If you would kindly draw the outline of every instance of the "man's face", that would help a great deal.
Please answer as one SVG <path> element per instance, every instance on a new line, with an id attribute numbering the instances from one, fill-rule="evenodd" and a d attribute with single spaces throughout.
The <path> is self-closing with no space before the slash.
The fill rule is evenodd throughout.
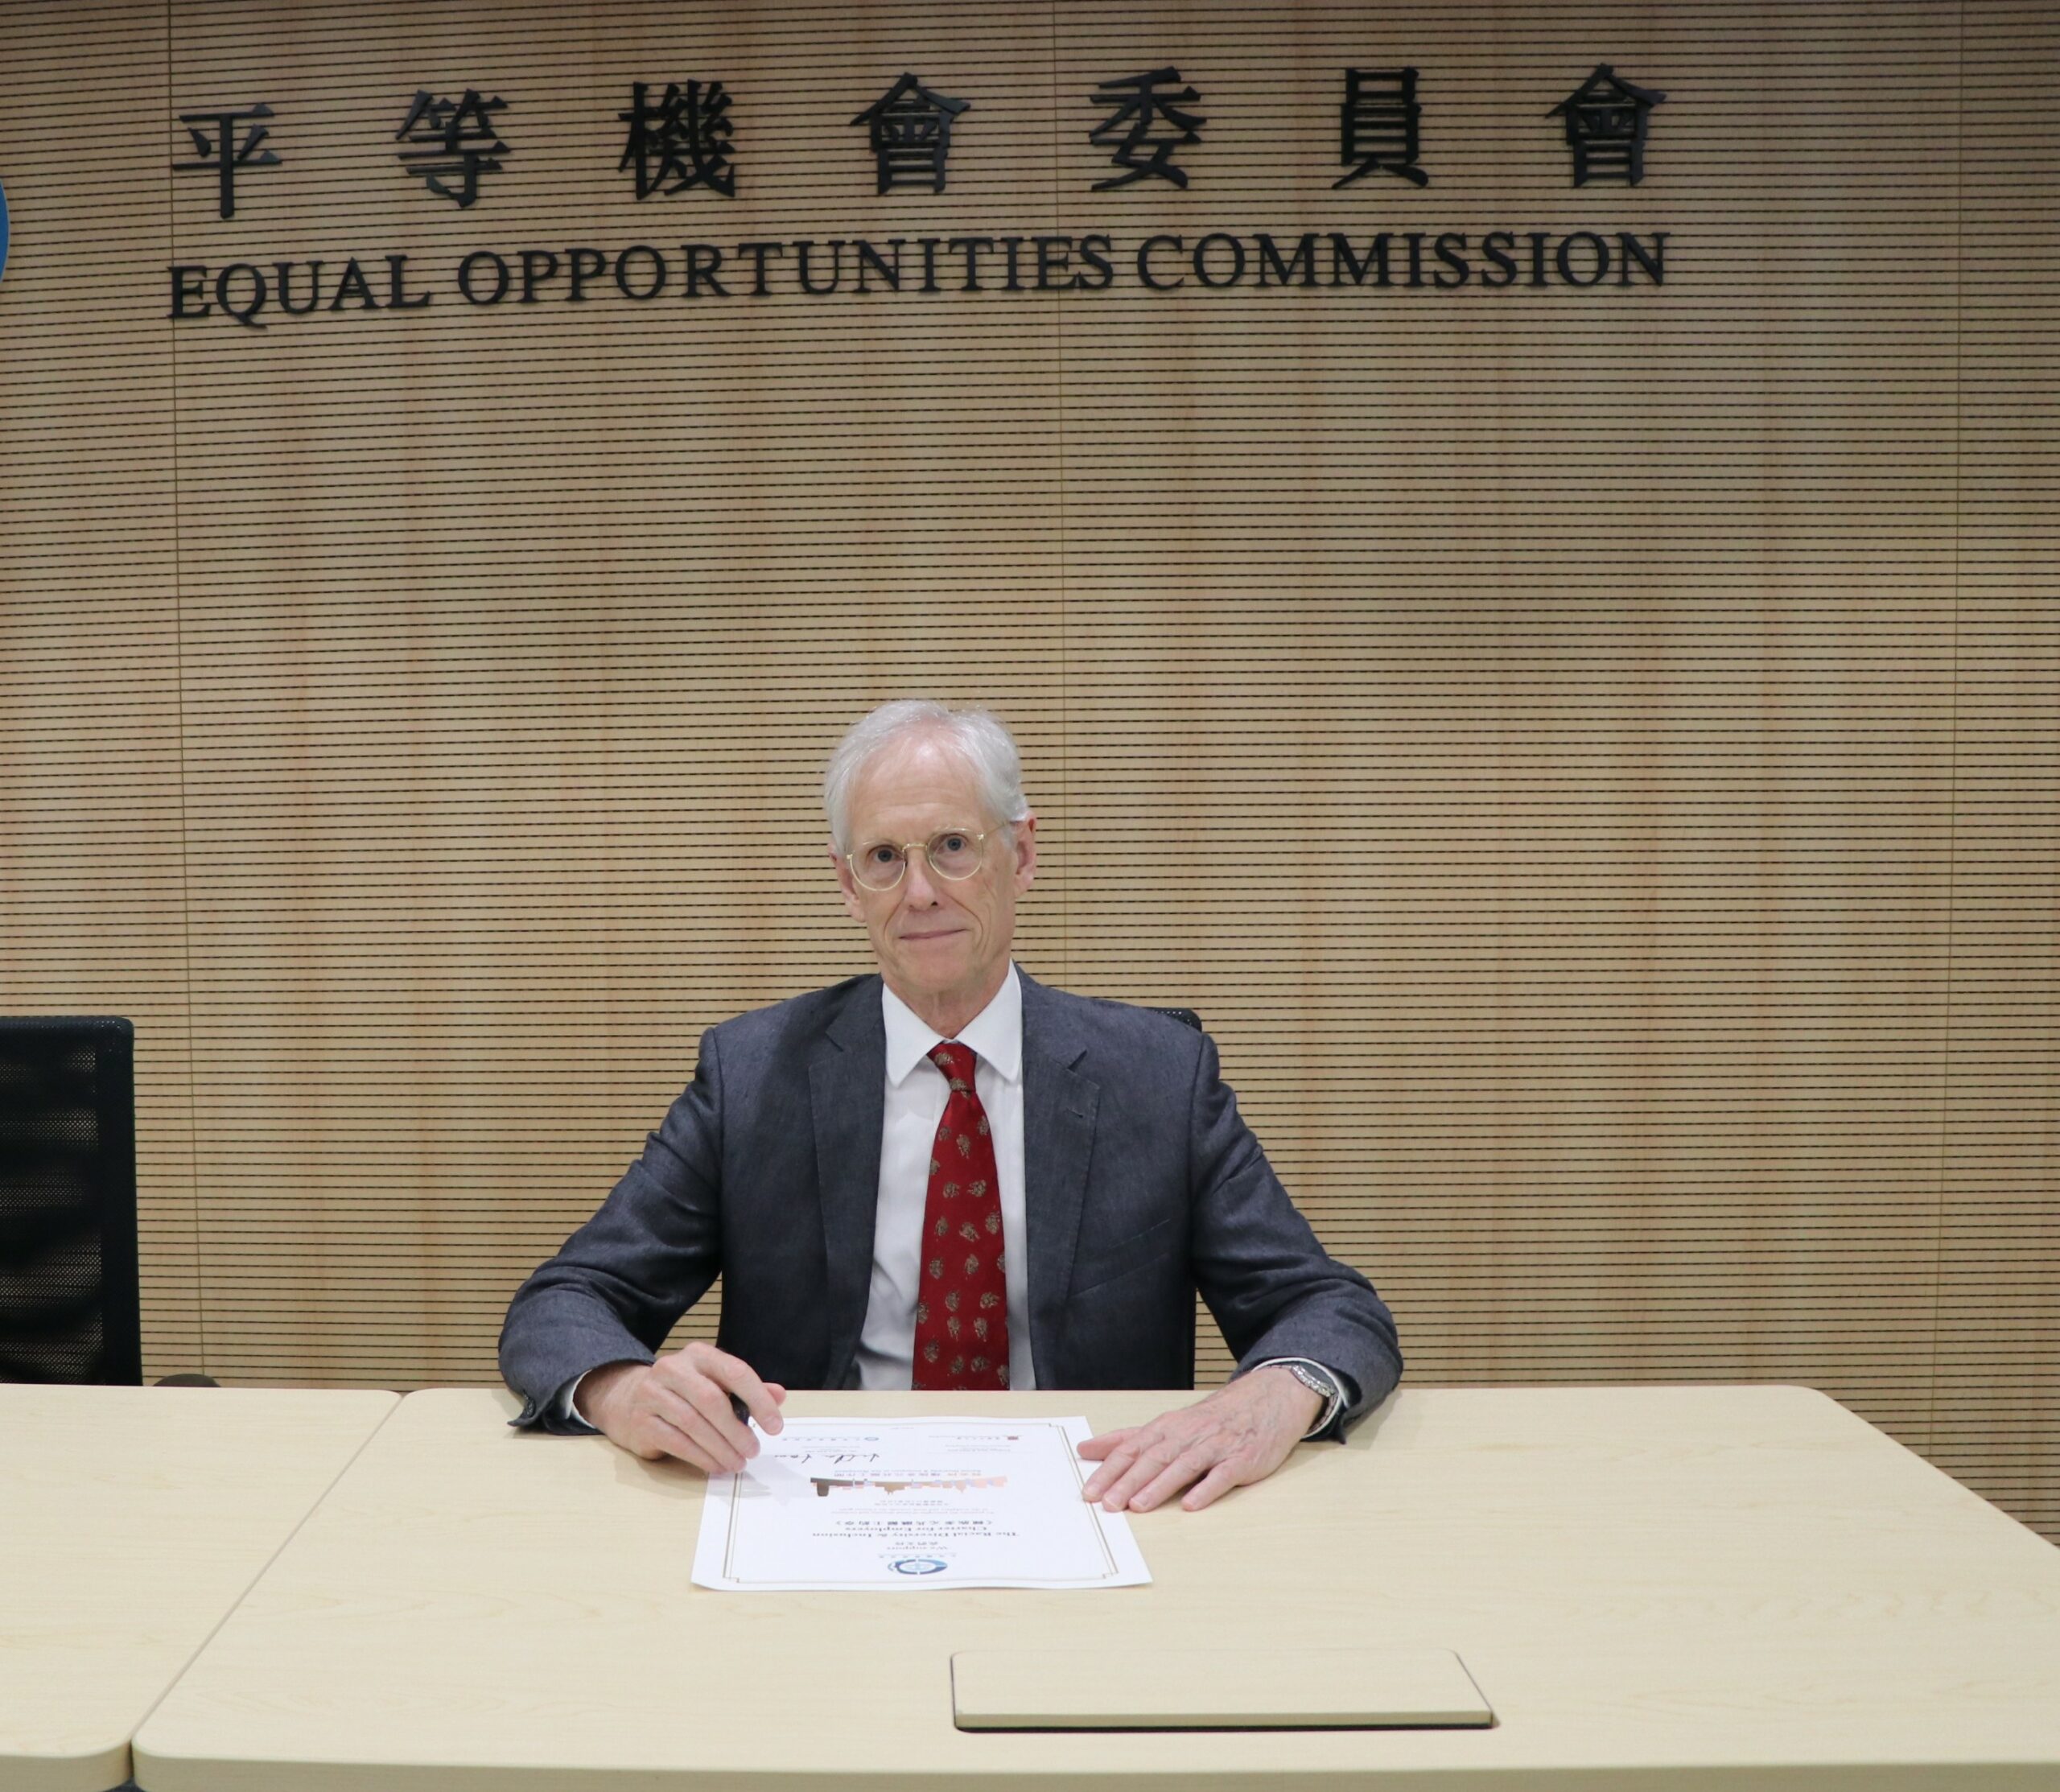
<path id="1" fill-rule="evenodd" d="M 857 884 L 846 860 L 836 858 L 847 910 L 865 925 L 885 982 L 910 1007 L 941 1031 L 954 1032 L 977 1014 L 999 987 L 1012 944 L 1016 896 L 1030 887 L 1035 871 L 1034 818 L 1010 826 L 987 812 L 973 771 L 959 754 L 935 737 L 918 735 L 892 744 L 867 763 L 854 784 L 849 809 L 850 847 L 855 855 L 880 842 L 900 850 L 953 830 L 987 836 L 979 869 L 963 880 L 943 879 L 932 869 L 920 844 L 909 852 L 900 881 L 891 890 L 875 891 Z"/>

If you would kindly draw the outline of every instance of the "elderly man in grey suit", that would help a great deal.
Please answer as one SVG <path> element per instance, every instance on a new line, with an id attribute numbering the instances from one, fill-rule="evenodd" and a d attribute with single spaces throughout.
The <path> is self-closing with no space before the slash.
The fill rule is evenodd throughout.
<path id="1" fill-rule="evenodd" d="M 1190 1510 L 1271 1473 L 1300 1439 L 1339 1436 L 1394 1387 L 1402 1366 L 1390 1313 L 1362 1275 L 1326 1255 L 1240 1118 L 1207 1036 L 1157 1011 L 1064 994 L 1027 978 L 1011 962 L 1016 902 L 1036 872 L 1036 831 L 1011 737 L 988 714 L 907 702 L 878 709 L 850 730 L 824 778 L 833 862 L 847 912 L 866 928 L 880 972 L 727 1020 L 703 1035 L 695 1077 L 599 1211 L 516 1294 L 501 1340 L 502 1372 L 525 1403 L 518 1425 L 602 1432 L 641 1457 L 675 1456 L 708 1472 L 734 1471 L 759 1448 L 745 1418 L 775 1433 L 789 1386 L 964 1389 L 1191 1386 L 1194 1291 L 1198 1287 L 1238 1361 L 1238 1374 L 1206 1398 L 1087 1442 L 1089 1499 L 1143 1511 L 1178 1494 Z M 720 1274 L 724 1288 L 719 1340 L 656 1355 L 673 1324 Z"/>

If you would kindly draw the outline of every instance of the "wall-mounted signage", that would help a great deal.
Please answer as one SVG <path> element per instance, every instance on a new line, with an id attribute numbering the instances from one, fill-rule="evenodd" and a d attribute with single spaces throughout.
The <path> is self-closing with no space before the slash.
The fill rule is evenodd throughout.
<path id="1" fill-rule="evenodd" d="M 168 268 L 172 319 L 225 319 L 254 330 L 289 318 L 419 310 L 440 302 L 469 307 L 876 295 L 1215 290 L 1242 287 L 1331 291 L 1588 290 L 1663 286 L 1668 232 L 1596 228 L 1555 232 L 1506 227 L 1328 229 L 1091 229 L 1072 234 L 1008 230 L 927 235 L 914 217 L 907 232 L 890 236 L 476 247 L 431 270 L 401 253 L 181 261 Z M 723 80 L 631 83 L 616 173 L 629 178 L 638 202 L 690 194 L 719 202 L 736 196 L 744 157 Z M 469 87 L 456 96 L 418 89 L 402 109 L 394 154 L 426 195 L 468 211 L 513 179 L 515 101 Z M 1085 99 L 1100 116 L 1084 134 L 1118 171 L 1089 184 L 1095 194 L 1156 183 L 1188 191 L 1194 173 L 1180 158 L 1204 140 L 1203 95 L 1170 65 L 1103 79 Z M 907 71 L 843 122 L 863 134 L 877 196 L 943 193 L 974 99 L 944 93 Z M 1337 189 L 1377 176 L 1393 178 L 1396 194 L 1433 184 L 1417 68 L 1339 71 Z M 1573 186 L 1642 183 L 1652 111 L 1667 98 L 1601 65 L 1540 117 L 1560 119 Z M 273 106 L 258 104 L 179 115 L 196 154 L 174 167 L 211 179 L 220 219 L 236 216 L 239 179 L 281 168 Z"/>
<path id="2" fill-rule="evenodd" d="M 651 84 L 632 82 L 631 105 L 614 116 L 628 127 L 616 171 L 632 173 L 638 201 L 697 190 L 732 199 L 738 190 L 732 96 L 721 79 L 669 83 L 655 104 Z M 1175 156 L 1201 140 L 1207 117 L 1193 109 L 1202 96 L 1172 66 L 1105 79 L 1086 98 L 1106 114 L 1085 134 L 1088 142 L 1106 150 L 1118 174 L 1091 183 L 1091 192 L 1112 191 L 1153 180 L 1187 190 L 1192 174 Z M 397 153 L 402 167 L 432 193 L 468 210 L 481 198 L 483 175 L 499 173 L 513 150 L 501 133 L 510 100 L 468 87 L 457 99 L 418 89 L 407 103 L 395 139 L 410 146 Z M 1340 72 L 1338 187 L 1374 173 L 1388 174 L 1419 188 L 1428 185 L 1417 68 L 1379 70 L 1347 68 Z M 946 191 L 954 125 L 974 101 L 942 94 L 907 72 L 848 122 L 864 128 L 879 193 Z M 1561 118 L 1573 185 L 1642 183 L 1651 112 L 1667 96 L 1625 80 L 1601 64 L 1544 116 Z M 234 217 L 238 173 L 278 167 L 283 159 L 270 142 L 274 109 L 262 104 L 179 114 L 191 137 L 196 159 L 175 163 L 175 171 L 206 175 L 217 183 L 220 218 Z"/>
<path id="3" fill-rule="evenodd" d="M 325 314 L 417 311 L 443 300 L 480 308 L 611 300 L 726 300 L 772 296 L 1101 292 L 1123 285 L 1157 293 L 1239 288 L 1348 291 L 1633 288 L 1662 286 L 1668 232 L 1490 230 L 1477 235 L 1465 231 L 1155 233 L 1139 237 L 1024 233 L 868 239 L 808 239 L 471 250 L 435 278 L 404 254 L 171 265 L 169 317 L 183 321 L 221 317 L 260 330 L 271 320 Z"/>

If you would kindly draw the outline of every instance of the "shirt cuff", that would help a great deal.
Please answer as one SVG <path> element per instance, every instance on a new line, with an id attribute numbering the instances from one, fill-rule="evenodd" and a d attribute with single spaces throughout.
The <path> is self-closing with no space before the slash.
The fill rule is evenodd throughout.
<path id="1" fill-rule="evenodd" d="M 1309 1372 L 1323 1386 L 1312 1390 L 1323 1394 L 1325 1403 L 1318 1418 L 1302 1437 L 1304 1441 L 1320 1437 L 1331 1427 L 1345 1401 L 1344 1388 L 1337 1374 L 1316 1360 L 1299 1357 L 1283 1357 L 1267 1359 L 1253 1367 L 1272 1366 L 1296 1366 Z"/>
<path id="2" fill-rule="evenodd" d="M 548 1411 L 550 1419 L 587 1432 L 593 1432 L 599 1430 L 580 1415 L 575 1403 L 579 1388 L 591 1370 L 583 1373 L 563 1386 L 552 1399 Z"/>

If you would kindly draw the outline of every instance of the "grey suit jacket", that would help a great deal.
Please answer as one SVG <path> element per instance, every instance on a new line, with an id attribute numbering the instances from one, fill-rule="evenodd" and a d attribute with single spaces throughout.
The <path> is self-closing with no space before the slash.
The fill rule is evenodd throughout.
<path id="1" fill-rule="evenodd" d="M 1241 1364 L 1287 1355 L 1312 1357 L 1349 1378 L 1337 1430 L 1378 1404 L 1399 1379 L 1402 1362 L 1390 1313 L 1363 1275 L 1325 1254 L 1241 1118 L 1207 1036 L 1154 1011 L 1066 994 L 1022 977 L 1029 1337 L 1040 1388 L 1191 1386 L 1195 1289 L 1199 1288 Z M 768 1380 L 803 1388 L 848 1386 L 868 1299 L 884 1100 L 884 1033 L 879 977 L 871 974 L 736 1017 L 703 1034 L 695 1077 L 599 1209 L 513 1297 L 500 1341 L 501 1371 L 525 1404 L 518 1425 L 546 1424 L 554 1394 L 587 1370 L 618 1360 L 650 1361 L 677 1320 L 720 1274 L 724 1285 L 718 1342 Z"/>

